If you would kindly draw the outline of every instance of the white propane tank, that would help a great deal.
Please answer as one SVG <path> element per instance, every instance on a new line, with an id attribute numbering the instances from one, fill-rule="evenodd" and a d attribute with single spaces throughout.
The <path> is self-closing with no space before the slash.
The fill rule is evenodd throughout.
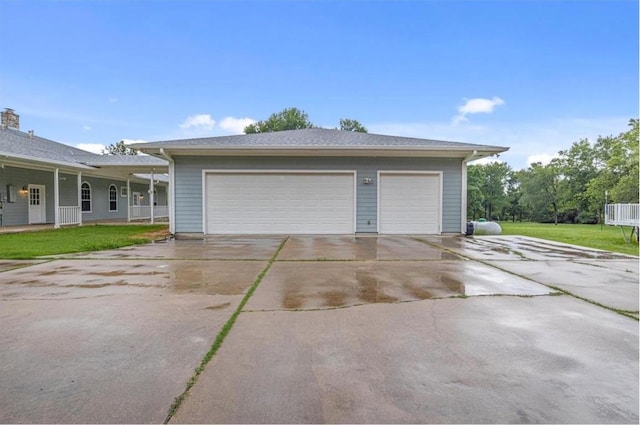
<path id="1" fill-rule="evenodd" d="M 500 235 L 502 232 L 501 226 L 497 222 L 487 221 L 473 221 L 474 229 L 473 235 Z"/>

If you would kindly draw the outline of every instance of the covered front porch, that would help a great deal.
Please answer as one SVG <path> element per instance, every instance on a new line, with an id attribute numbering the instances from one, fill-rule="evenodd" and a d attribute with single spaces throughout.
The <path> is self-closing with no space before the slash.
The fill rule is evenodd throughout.
<path id="1" fill-rule="evenodd" d="M 162 221 L 169 218 L 169 198 L 168 177 L 162 173 L 165 169 L 161 166 L 156 173 L 155 167 L 141 166 L 125 166 L 95 167 L 79 165 L 72 167 L 56 166 L 52 167 L 38 163 L 23 161 L 17 163 L 6 159 L 0 162 L 0 229 L 11 231 L 19 227 L 50 225 L 54 228 L 71 225 L 100 222 Z"/>
<path id="2" fill-rule="evenodd" d="M 110 184 L 107 193 L 108 198 L 109 212 L 118 212 L 118 201 L 126 199 L 126 221 L 139 220 L 149 220 L 151 224 L 160 219 L 168 218 L 169 210 L 166 195 L 160 204 L 158 197 L 158 193 L 156 189 L 156 176 L 152 171 L 149 176 L 148 190 L 144 191 L 140 190 L 140 185 L 137 181 L 141 177 L 136 177 L 133 182 L 131 178 L 126 179 L 126 186 L 119 186 L 115 184 Z M 55 184 L 65 178 L 61 176 L 57 168 L 54 172 L 54 203 L 55 216 L 53 224 L 55 228 L 65 225 L 83 225 L 83 214 L 93 213 L 94 209 L 93 205 L 95 194 L 91 192 L 91 184 L 83 179 L 82 173 L 77 173 L 75 186 L 76 198 L 75 205 L 61 205 L 63 198 L 60 188 L 60 184 Z M 32 195 L 30 192 L 29 196 L 31 204 Z M 94 222 L 97 220 L 89 220 Z"/>

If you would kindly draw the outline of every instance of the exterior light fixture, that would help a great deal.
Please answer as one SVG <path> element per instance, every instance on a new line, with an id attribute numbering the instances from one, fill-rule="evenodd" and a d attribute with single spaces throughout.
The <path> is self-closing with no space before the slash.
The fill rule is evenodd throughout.
<path id="1" fill-rule="evenodd" d="M 363 178 L 362 181 L 363 184 L 368 185 L 373 183 L 373 179 L 371 178 Z"/>

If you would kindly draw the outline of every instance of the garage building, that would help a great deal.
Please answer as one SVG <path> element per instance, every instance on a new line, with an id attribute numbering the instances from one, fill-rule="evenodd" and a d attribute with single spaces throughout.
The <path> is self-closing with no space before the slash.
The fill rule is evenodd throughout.
<path id="1" fill-rule="evenodd" d="M 500 153 L 509 149 L 503 147 L 381 135 L 325 129 L 305 129 L 265 133 L 156 142 L 133 145 L 136 149 L 169 161 L 170 189 L 170 230 L 178 237 L 197 237 L 220 234 L 435 234 L 463 232 L 466 221 L 466 167 L 468 161 Z"/>

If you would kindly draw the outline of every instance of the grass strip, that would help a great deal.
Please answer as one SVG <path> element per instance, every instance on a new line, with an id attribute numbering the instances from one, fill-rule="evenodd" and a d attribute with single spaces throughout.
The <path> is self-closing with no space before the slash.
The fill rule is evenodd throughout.
<path id="1" fill-rule="evenodd" d="M 168 235 L 168 225 L 90 225 L 43 230 L 28 232 L 0 234 L 0 259 L 31 259 L 48 256 L 113 249 L 140 244 L 145 244 Z"/>
<path id="2" fill-rule="evenodd" d="M 241 302 L 217 335 L 210 349 L 205 355 L 192 376 L 189 380 L 183 393 L 176 397 L 170 407 L 166 418 L 163 423 L 167 424 L 175 414 L 182 403 L 186 398 L 190 390 L 195 384 L 208 363 L 217 352 L 229 332 L 233 326 L 242 310 L 257 288 L 269 270 L 289 238 L 288 236 L 282 242 L 274 254 L 269 260 L 267 265 L 264 269 L 258 276 L 241 301 Z"/>

